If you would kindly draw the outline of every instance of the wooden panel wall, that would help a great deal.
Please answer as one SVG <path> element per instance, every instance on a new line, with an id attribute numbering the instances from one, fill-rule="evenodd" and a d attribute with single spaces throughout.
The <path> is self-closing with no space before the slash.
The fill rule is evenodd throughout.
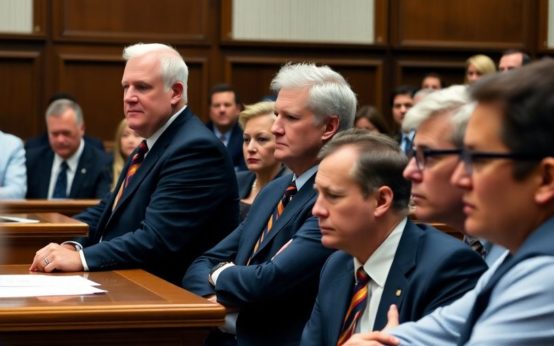
<path id="1" fill-rule="evenodd" d="M 502 50 L 509 48 L 523 48 L 536 58 L 553 52 L 545 47 L 547 0 L 376 0 L 375 45 L 359 45 L 270 42 L 241 42 L 232 40 L 230 34 L 232 0 L 35 0 L 34 32 L 29 35 L 0 34 L 0 130 L 13 133 L 25 139 L 44 131 L 44 112 L 48 98 L 55 92 L 62 90 L 74 94 L 84 109 L 88 134 L 109 141 L 122 114 L 122 94 L 120 84 L 124 63 L 121 58 L 122 47 L 137 42 L 163 42 L 175 46 L 185 58 L 190 70 L 188 95 L 191 109 L 203 118 L 207 118 L 207 93 L 210 86 L 219 82 L 227 82 L 235 85 L 246 103 L 256 102 L 270 93 L 269 83 L 281 65 L 289 61 L 310 61 L 331 66 L 347 78 L 358 96 L 359 104 L 374 104 L 388 116 L 390 89 L 399 84 L 419 85 L 422 75 L 431 71 L 440 73 L 449 85 L 463 81 L 464 61 L 473 54 L 484 53 L 497 61 Z"/>

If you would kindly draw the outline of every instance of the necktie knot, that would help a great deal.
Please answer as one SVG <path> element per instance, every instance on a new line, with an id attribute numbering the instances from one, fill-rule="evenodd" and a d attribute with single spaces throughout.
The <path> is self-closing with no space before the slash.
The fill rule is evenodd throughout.
<path id="1" fill-rule="evenodd" d="M 357 285 L 362 285 L 364 286 L 368 284 L 370 278 L 369 276 L 365 271 L 363 267 L 364 266 L 360 266 L 356 272 Z"/>
<path id="2" fill-rule="evenodd" d="M 146 153 L 148 152 L 148 147 L 146 141 L 147 140 L 144 140 L 139 144 L 138 149 L 134 156 L 132 158 L 132 163 L 130 164 L 137 164 L 142 162 Z"/>
<path id="3" fill-rule="evenodd" d="M 286 189 L 282 200 L 283 206 L 284 207 L 288 204 L 297 191 L 297 188 L 294 180 L 288 185 L 287 189 Z"/>
<path id="4" fill-rule="evenodd" d="M 67 171 L 69 167 L 66 161 L 62 161 L 60 165 L 60 172 L 65 171 Z"/>

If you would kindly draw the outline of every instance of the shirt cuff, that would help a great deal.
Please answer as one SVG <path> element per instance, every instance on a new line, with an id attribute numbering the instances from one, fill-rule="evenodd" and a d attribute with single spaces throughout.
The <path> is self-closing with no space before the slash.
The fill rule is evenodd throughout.
<path id="1" fill-rule="evenodd" d="M 227 263 L 216 270 L 211 274 L 211 281 L 213 282 L 214 286 L 217 284 L 217 280 L 220 274 L 226 269 L 236 265 L 232 262 L 229 262 Z"/>

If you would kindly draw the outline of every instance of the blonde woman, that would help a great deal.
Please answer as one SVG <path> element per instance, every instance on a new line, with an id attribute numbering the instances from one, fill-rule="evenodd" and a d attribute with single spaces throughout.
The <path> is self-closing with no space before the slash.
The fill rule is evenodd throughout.
<path id="1" fill-rule="evenodd" d="M 485 55 L 474 55 L 466 60 L 466 65 L 465 84 L 472 84 L 483 76 L 489 74 L 496 73 L 496 66 L 493 60 L 489 57 Z"/>
<path id="2" fill-rule="evenodd" d="M 119 123 L 119 124 L 115 134 L 113 152 L 113 158 L 112 171 L 113 177 L 111 189 L 113 190 L 117 182 L 124 165 L 129 156 L 140 143 L 144 139 L 129 127 L 125 118 Z"/>
<path id="3" fill-rule="evenodd" d="M 275 144 L 275 138 L 271 131 L 271 128 L 275 120 L 274 109 L 274 102 L 261 102 L 248 106 L 239 114 L 239 123 L 243 130 L 243 154 L 248 171 L 242 171 L 237 173 L 237 180 L 239 188 L 240 206 L 240 221 L 244 220 L 252 203 L 261 189 L 268 183 L 275 178 L 283 175 L 287 170 L 274 158 Z"/>

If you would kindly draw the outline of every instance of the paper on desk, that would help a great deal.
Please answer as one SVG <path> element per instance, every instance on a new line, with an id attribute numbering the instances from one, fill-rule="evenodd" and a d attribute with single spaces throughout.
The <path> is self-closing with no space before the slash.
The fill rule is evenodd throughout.
<path id="1" fill-rule="evenodd" d="M 39 223 L 39 220 L 12 216 L 0 215 L 0 222 L 6 222 L 25 223 Z"/>
<path id="2" fill-rule="evenodd" d="M 92 294 L 105 293 L 106 291 L 98 288 L 99 284 L 77 275 L 65 276 L 54 276 L 30 274 L 28 275 L 0 275 L 0 298 L 26 297 L 47 296 L 74 295 L 87 295 Z"/>

